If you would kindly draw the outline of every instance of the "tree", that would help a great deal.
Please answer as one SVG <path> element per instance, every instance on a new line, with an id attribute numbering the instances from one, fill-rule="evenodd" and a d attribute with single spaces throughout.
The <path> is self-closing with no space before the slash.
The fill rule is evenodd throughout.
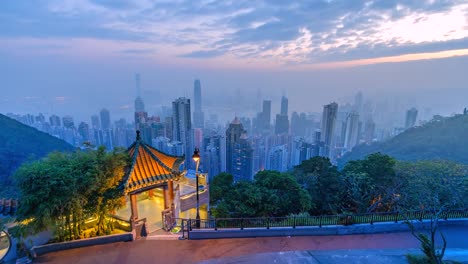
<path id="1" fill-rule="evenodd" d="M 215 208 L 213 208 L 213 214 L 217 217 L 262 217 L 285 216 L 291 213 L 299 213 L 310 209 L 310 197 L 306 191 L 301 188 L 290 174 L 273 171 L 265 171 L 257 173 L 253 182 L 242 181 L 236 183 L 232 183 L 232 176 L 228 174 L 221 174 L 217 176 L 213 182 L 215 186 L 215 195 L 219 195 L 215 200 Z"/>
<path id="2" fill-rule="evenodd" d="M 348 162 L 341 172 L 346 176 L 347 188 L 354 188 L 354 194 L 348 194 L 348 198 L 353 200 L 352 196 L 356 194 L 356 186 L 360 187 L 358 192 L 364 196 L 360 197 L 368 200 L 366 212 L 377 211 L 392 211 L 399 198 L 398 196 L 402 183 L 394 176 L 396 176 L 394 168 L 396 161 L 391 157 L 387 155 L 379 153 L 374 153 L 361 160 L 356 160 Z M 362 212 L 365 206 L 361 205 L 359 210 Z M 355 176 L 359 174 L 359 178 Z M 352 200 L 349 204 L 353 204 Z"/>
<path id="3" fill-rule="evenodd" d="M 396 168 L 396 173 L 400 179 L 407 183 L 402 190 L 400 205 L 399 206 L 402 211 L 421 210 L 425 210 L 430 216 L 430 224 L 428 233 L 416 232 L 412 222 L 407 221 L 413 235 L 421 244 L 421 248 L 425 256 L 423 258 L 426 263 L 438 264 L 443 263 L 443 259 L 447 243 L 445 237 L 438 227 L 439 219 L 442 217 L 444 210 L 452 208 L 463 208 L 467 205 L 468 193 L 468 170 L 467 166 L 450 161 L 436 160 L 437 161 L 398 162 Z M 443 242 L 439 250 L 437 247 L 435 238 L 438 233 L 441 237 Z M 409 256 L 410 264 L 412 257 Z"/>
<path id="4" fill-rule="evenodd" d="M 399 206 L 407 210 L 412 210 L 429 209 L 434 210 L 441 207 L 458 209 L 468 206 L 468 166 L 450 161 L 438 160 L 433 161 L 403 162 L 398 162 L 396 168 L 396 174 L 399 181 L 404 182 L 401 192 Z"/>
<path id="5" fill-rule="evenodd" d="M 232 188 L 233 182 L 233 177 L 231 174 L 225 173 L 220 173 L 214 177 L 212 182 L 210 185 L 210 203 L 215 204 L 223 198 L 227 191 L 228 191 Z"/>
<path id="6" fill-rule="evenodd" d="M 375 194 L 375 186 L 370 177 L 365 173 L 360 173 L 355 172 L 351 173 L 348 173 L 344 175 L 345 194 L 343 200 L 343 210 L 348 212 L 357 213 L 364 213 L 368 211 L 369 207 L 372 203 L 373 198 Z"/>
<path id="7" fill-rule="evenodd" d="M 293 176 L 287 173 L 281 173 L 277 171 L 261 171 L 255 175 L 255 183 L 260 189 L 262 187 L 271 192 L 270 199 L 276 199 L 274 201 L 276 209 L 269 213 L 274 216 L 284 216 L 293 213 L 298 213 L 308 211 L 311 207 L 311 198 L 307 191 L 301 188 Z"/>
<path id="8" fill-rule="evenodd" d="M 17 216 L 18 222 L 26 224 L 29 231 L 36 232 L 52 227 L 59 241 L 71 240 L 79 237 L 84 225 L 84 219 L 91 217 L 98 218 L 97 234 L 103 234 L 107 228 L 104 216 L 121 205 L 122 190 L 118 188 L 119 182 L 123 177 L 124 170 L 128 165 L 129 157 L 119 149 L 107 154 L 102 146 L 96 151 L 92 151 L 69 153 L 61 153 L 57 152 L 50 154 L 44 159 L 21 166 L 15 176 L 21 196 Z"/>
<path id="9" fill-rule="evenodd" d="M 298 183 L 304 187 L 308 192 L 311 198 L 311 214 L 317 214 L 336 213 L 341 211 L 342 206 L 343 184 L 340 174 L 336 166 L 333 166 L 328 158 L 317 156 L 303 162 L 294 168 L 294 174 Z"/>

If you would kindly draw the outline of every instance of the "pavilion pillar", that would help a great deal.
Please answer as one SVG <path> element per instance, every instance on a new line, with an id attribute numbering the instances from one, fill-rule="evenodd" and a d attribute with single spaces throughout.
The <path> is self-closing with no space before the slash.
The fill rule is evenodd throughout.
<path id="1" fill-rule="evenodd" d="M 164 205 L 164 209 L 166 209 L 170 208 L 170 203 L 169 190 L 168 185 L 165 185 L 163 188 Z"/>
<path id="2" fill-rule="evenodd" d="M 131 194 L 130 197 L 131 215 L 131 220 L 134 221 L 138 219 L 138 215 L 137 200 L 136 194 Z"/>
<path id="3" fill-rule="evenodd" d="M 148 191 L 148 197 L 151 198 L 154 196 L 154 189 L 152 189 Z"/>
<path id="4" fill-rule="evenodd" d="M 171 207 L 171 209 L 174 205 L 174 189 L 173 180 L 169 180 L 168 183 L 169 199 L 170 200 L 169 203 L 169 207 Z"/>

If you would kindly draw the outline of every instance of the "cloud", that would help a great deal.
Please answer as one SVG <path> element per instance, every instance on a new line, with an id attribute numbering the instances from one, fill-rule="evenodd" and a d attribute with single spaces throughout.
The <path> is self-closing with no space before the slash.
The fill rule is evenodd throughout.
<path id="1" fill-rule="evenodd" d="M 113 43 L 111 47 L 118 47 L 122 42 L 126 43 L 124 48 L 116 49 L 119 54 L 151 54 L 158 50 L 161 56 L 184 59 L 222 58 L 241 61 L 247 60 L 265 64 L 273 62 L 279 65 L 290 65 L 333 62 L 347 60 L 355 60 L 445 51 L 461 48 L 468 40 L 468 3 L 457 0 L 383 0 L 361 1 L 336 0 L 290 1 L 271 0 L 255 1 L 197 1 L 181 0 L 173 1 L 159 0 L 155 1 L 141 0 L 39 0 L 37 5 L 26 4 L 21 1 L 6 1 L 0 11 L 0 38 L 10 38 L 62 39 L 66 40 L 85 39 L 105 40 Z M 57 46 L 67 42 L 61 41 Z"/>
<path id="2" fill-rule="evenodd" d="M 122 50 L 119 52 L 126 54 L 147 54 L 154 53 L 154 50 L 152 49 L 124 49 L 126 50 Z"/>
<path id="3" fill-rule="evenodd" d="M 198 50 L 200 51 L 195 51 L 188 53 L 180 55 L 180 57 L 193 58 L 210 58 L 217 57 L 223 54 L 223 51 L 219 50 Z"/>

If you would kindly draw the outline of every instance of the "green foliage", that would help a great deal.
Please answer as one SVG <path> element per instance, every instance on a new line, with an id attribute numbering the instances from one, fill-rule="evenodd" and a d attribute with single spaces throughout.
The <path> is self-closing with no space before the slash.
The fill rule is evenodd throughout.
<path id="1" fill-rule="evenodd" d="M 73 151 L 74 147 L 63 141 L 38 130 L 23 124 L 1 114 L 0 115 L 0 184 L 2 187 L 0 190 L 0 197 L 16 197 L 16 190 L 13 182 L 9 177 L 20 165 L 26 161 L 32 161 L 45 156 L 49 153 L 55 151 Z"/>
<path id="2" fill-rule="evenodd" d="M 40 231 L 49 227 L 53 227 L 56 233 L 58 241 L 72 240 L 80 237 L 80 231 L 84 228 L 85 220 L 91 217 L 97 218 L 96 231 L 97 235 L 105 234 L 107 227 L 105 216 L 122 205 L 122 194 L 118 187 L 129 161 L 129 157 L 119 149 L 107 154 L 102 146 L 96 151 L 65 153 L 54 152 L 41 160 L 26 164 L 19 168 L 15 176 L 21 196 L 17 216 L 17 220 L 32 231 L 32 233 Z"/>
<path id="3" fill-rule="evenodd" d="M 231 175 L 224 173 L 215 177 L 210 188 L 211 203 L 214 207 L 213 212 L 216 217 L 257 217 L 284 216 L 304 212 L 314 215 L 335 214 L 351 214 L 373 212 L 402 211 L 427 209 L 432 210 L 442 207 L 447 208 L 465 208 L 468 204 L 468 166 L 449 161 L 438 160 L 434 161 L 402 162 L 382 153 L 374 153 L 361 160 L 351 161 L 340 171 L 325 157 L 314 157 L 295 167 L 292 174 L 273 171 L 263 171 L 258 173 L 253 182 L 244 182 L 234 183 Z M 362 222 L 361 218 L 355 217 L 351 222 Z M 350 219 L 344 219 L 348 224 Z"/>
<path id="4" fill-rule="evenodd" d="M 468 115 L 459 115 L 449 118 L 439 118 L 431 121 L 422 126 L 409 129 L 398 135 L 386 141 L 376 143 L 369 145 L 360 145 L 355 147 L 352 152 L 345 154 L 339 161 L 339 167 L 343 167 L 348 162 L 352 160 L 362 159 L 372 153 L 379 152 L 387 154 L 399 160 L 411 161 L 424 160 L 432 160 L 441 159 L 454 161 L 459 163 L 468 164 L 468 137 L 465 135 L 468 130 Z"/>
<path id="5" fill-rule="evenodd" d="M 401 182 L 395 176 L 396 174 L 394 169 L 396 162 L 393 158 L 387 155 L 379 153 L 374 153 L 361 160 L 350 161 L 342 170 L 344 177 L 346 188 L 346 197 L 347 205 L 351 211 L 359 212 L 380 211 L 392 211 L 399 197 L 394 195 L 397 193 Z"/>
<path id="6" fill-rule="evenodd" d="M 210 185 L 210 202 L 213 203 L 222 199 L 225 193 L 232 187 L 233 183 L 233 177 L 231 174 L 225 173 L 221 173 L 215 177 Z"/>
<path id="7" fill-rule="evenodd" d="M 337 167 L 332 165 L 329 159 L 324 157 L 314 157 L 295 167 L 294 172 L 297 182 L 307 190 L 311 198 L 311 214 L 330 214 L 337 213 L 341 210 L 342 204 L 341 204 L 343 193 L 343 182 Z"/>
<path id="8" fill-rule="evenodd" d="M 243 217 L 284 216 L 290 213 L 298 213 L 303 211 L 307 211 L 310 207 L 310 198 L 305 190 L 301 188 L 290 174 L 275 172 L 277 171 L 265 171 L 257 173 L 253 182 L 244 182 L 232 183 L 232 177 L 228 174 L 221 174 L 215 177 L 213 183 L 218 190 L 223 190 L 222 195 L 216 196 L 216 199 L 211 200 L 214 206 L 213 213 L 216 217 Z"/>
<path id="9" fill-rule="evenodd" d="M 401 193 L 401 199 L 400 203 L 404 208 L 416 210 L 419 209 L 430 209 L 439 208 L 443 206 L 451 208 L 463 208 L 468 206 L 468 166 L 450 161 L 437 160 L 435 161 L 404 162 L 398 162 L 396 168 L 396 174 L 399 181 L 406 183 L 402 186 Z"/>

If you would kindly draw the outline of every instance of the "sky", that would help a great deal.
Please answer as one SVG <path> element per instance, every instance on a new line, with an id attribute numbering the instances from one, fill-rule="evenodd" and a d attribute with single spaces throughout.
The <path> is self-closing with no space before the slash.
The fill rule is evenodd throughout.
<path id="1" fill-rule="evenodd" d="M 431 108 L 435 113 L 450 114 L 468 106 L 468 73 L 468 1 L 404 0 L 321 0 L 299 1 L 267 0 L 260 1 L 122 0 L 0 0 L 0 112 L 62 114 L 71 114 L 86 121 L 103 107 L 110 109 L 113 120 L 123 116 L 131 120 L 135 95 L 134 73 L 140 73 L 144 99 L 149 111 L 155 111 L 161 105 L 168 105 L 179 96 L 192 97 L 194 79 L 199 78 L 202 84 L 203 100 L 207 111 L 223 112 L 227 115 L 255 112 L 258 92 L 264 98 L 273 100 L 273 111 L 279 111 L 279 98 L 283 95 L 290 97 L 290 110 L 319 112 L 324 104 L 334 101 L 342 102 L 351 101 L 356 91 L 362 91 L 366 97 L 376 101 L 394 100 L 406 107 Z"/>

